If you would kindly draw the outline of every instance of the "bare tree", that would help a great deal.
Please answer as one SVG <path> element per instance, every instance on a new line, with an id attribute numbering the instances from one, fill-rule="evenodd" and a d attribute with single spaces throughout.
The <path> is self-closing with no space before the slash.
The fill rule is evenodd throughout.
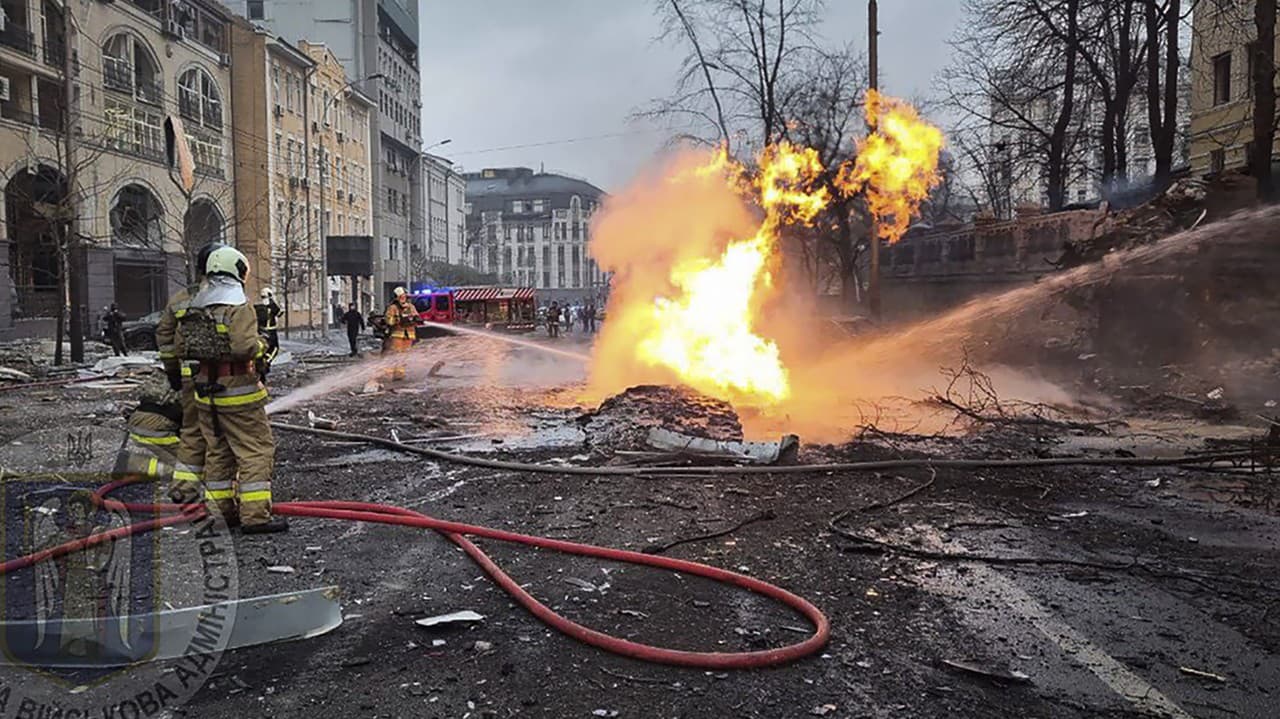
<path id="1" fill-rule="evenodd" d="M 1158 188 L 1168 184 L 1172 174 L 1175 141 L 1178 133 L 1179 86 L 1181 62 L 1180 45 L 1181 15 L 1182 7 L 1181 0 L 1144 0 L 1144 23 L 1150 48 L 1146 55 L 1146 105 L 1150 138 L 1155 164 L 1155 181 Z M 1163 63 L 1160 55 L 1163 48 Z"/>
<path id="2" fill-rule="evenodd" d="M 990 128 L 993 145 L 1014 146 L 1023 158 L 1033 158 L 1043 176 L 1050 209 L 1059 209 L 1065 204 L 1067 183 L 1080 171 L 1078 154 L 1087 119 L 1077 108 L 1081 95 L 1079 64 L 1083 34 L 1081 26 L 1081 0 L 966 0 L 967 23 L 951 43 L 955 54 L 953 65 L 943 73 L 941 85 L 948 104 L 964 117 L 968 126 Z"/>
<path id="3" fill-rule="evenodd" d="M 822 264 L 835 265 L 840 283 L 842 304 L 850 307 L 856 299 L 861 257 L 867 246 L 865 205 L 860 197 L 847 194 L 837 182 L 842 166 L 856 156 L 855 133 L 860 127 L 863 114 L 863 93 L 868 77 L 865 62 L 849 48 L 840 50 L 814 53 L 802 83 L 788 93 L 791 100 L 785 122 L 790 139 L 798 144 L 815 150 L 824 170 L 816 179 L 811 189 L 825 188 L 831 199 L 810 228 L 793 228 L 789 232 L 798 243 L 812 287 L 817 287 Z"/>
<path id="4" fill-rule="evenodd" d="M 684 135 L 685 139 L 729 146 L 730 135 L 740 140 L 732 148 L 740 158 L 747 159 L 751 153 L 788 135 L 787 121 L 812 59 L 819 53 L 812 32 L 818 21 L 822 0 L 660 0 L 657 8 L 664 27 L 659 39 L 684 45 L 688 50 L 673 96 L 656 101 L 638 115 L 655 119 L 693 119 L 695 128 Z"/>

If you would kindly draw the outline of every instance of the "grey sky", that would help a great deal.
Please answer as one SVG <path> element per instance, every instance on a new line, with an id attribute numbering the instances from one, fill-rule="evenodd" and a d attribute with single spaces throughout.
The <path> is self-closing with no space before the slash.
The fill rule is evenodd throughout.
<path id="1" fill-rule="evenodd" d="M 606 189 L 618 189 L 661 148 L 668 134 L 653 125 L 628 121 L 632 111 L 672 88 L 682 50 L 652 41 L 659 29 L 652 0 L 447 0 L 422 6 L 423 137 L 426 145 L 448 137 L 453 142 L 436 150 L 470 170 L 491 166 L 523 165 L 558 170 L 585 178 Z M 882 81 L 887 92 L 908 97 L 926 97 L 935 75 L 948 61 L 947 41 L 960 17 L 960 0 L 880 0 Z M 852 42 L 859 51 L 866 48 L 865 1 L 831 0 L 821 32 L 834 43 Z"/>

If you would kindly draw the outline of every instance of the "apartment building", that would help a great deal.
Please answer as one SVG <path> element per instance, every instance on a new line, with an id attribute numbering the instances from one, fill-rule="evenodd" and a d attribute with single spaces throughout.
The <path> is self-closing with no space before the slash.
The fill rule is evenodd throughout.
<path id="1" fill-rule="evenodd" d="M 1252 150 L 1254 97 L 1252 89 L 1253 49 L 1257 39 L 1253 16 L 1254 0 L 1216 0 L 1197 4 L 1194 9 L 1191 60 L 1191 139 L 1190 160 L 1193 171 L 1200 174 L 1247 167 Z M 1280 150 L 1280 134 L 1272 157 Z M 1280 41 L 1276 53 L 1280 57 Z"/>
<path id="2" fill-rule="evenodd" d="M 252 265 L 251 288 L 273 287 L 285 312 L 283 327 L 318 327 L 332 320 L 332 306 L 357 301 L 370 292 L 372 270 L 334 273 L 335 262 L 329 261 L 330 272 L 324 271 L 330 245 L 363 244 L 371 252 L 373 213 L 370 124 L 373 101 L 348 79 L 344 67 L 329 47 L 319 43 L 300 42 L 295 45 L 240 20 L 233 29 L 235 88 L 237 214 L 244 228 L 242 248 Z"/>
<path id="3" fill-rule="evenodd" d="M 451 264 L 464 264 L 464 240 L 466 233 L 466 179 L 454 169 L 453 163 L 445 158 L 425 152 L 422 159 L 423 181 L 426 197 L 427 257 L 433 262 Z"/>
<path id="4" fill-rule="evenodd" d="M 138 0 L 66 4 L 28 0 L 4 0 L 0 45 L 0 166 L 5 220 L 0 227 L 0 336 L 50 335 L 58 307 L 63 304 L 63 271 L 78 279 L 72 304 L 91 332 L 100 309 L 115 301 L 128 316 L 137 317 L 161 308 L 169 294 L 188 280 L 193 249 L 214 238 L 235 242 L 232 136 L 227 104 L 232 79 L 228 40 L 231 17 L 218 3 L 201 0 Z M 196 157 L 195 191 L 188 197 L 170 180 L 165 156 L 164 117 L 178 116 Z M 79 239 L 64 268 L 55 242 L 66 226 Z M 70 162 L 66 154 L 68 136 L 73 138 Z"/>
<path id="5" fill-rule="evenodd" d="M 417 0 L 314 0 L 306 3 L 295 0 L 229 0 L 228 6 L 254 24 L 291 41 L 306 40 L 326 45 L 345 66 L 348 78 L 358 81 L 377 76 L 377 80 L 359 85 L 378 104 L 371 121 L 373 166 L 373 196 L 377 198 L 370 235 L 376 238 L 373 246 L 374 284 L 380 302 L 390 297 L 392 288 L 412 282 L 413 257 L 426 253 L 425 207 L 419 162 L 422 149 L 420 83 L 418 56 L 419 28 Z"/>
<path id="6" fill-rule="evenodd" d="M 540 298 L 575 298 L 599 292 L 605 285 L 607 278 L 587 252 L 590 219 L 606 195 L 603 191 L 585 180 L 557 173 L 537 172 L 525 167 L 486 168 L 479 172 L 466 174 L 466 240 L 465 263 L 480 271 L 497 275 L 504 283 L 538 288 Z"/>

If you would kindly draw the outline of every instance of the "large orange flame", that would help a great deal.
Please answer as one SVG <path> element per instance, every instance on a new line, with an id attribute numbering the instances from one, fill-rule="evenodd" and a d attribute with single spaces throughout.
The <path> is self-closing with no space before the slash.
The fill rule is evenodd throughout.
<path id="1" fill-rule="evenodd" d="M 869 90 L 866 97 L 866 117 L 874 131 L 858 144 L 858 152 L 854 164 L 841 167 L 837 183 L 847 195 L 865 190 L 868 207 L 878 222 L 880 237 L 892 244 L 903 236 L 920 207 L 940 181 L 938 165 L 944 137 L 939 129 L 921 119 L 915 109 L 904 101 Z"/>
<path id="2" fill-rule="evenodd" d="M 642 382 L 676 382 L 741 406 L 786 410 L 795 390 L 778 342 L 782 334 L 762 325 L 763 310 L 779 297 L 775 280 L 779 231 L 788 226 L 809 225 L 832 200 L 831 191 L 819 182 L 825 170 L 815 150 L 781 142 L 764 148 L 752 173 L 721 150 L 712 154 L 686 153 L 673 160 L 655 177 L 645 177 L 609 200 L 594 222 L 590 251 L 602 268 L 614 274 L 605 325 L 593 351 L 589 393 L 594 399 Z M 896 240 L 936 180 L 937 154 L 941 146 L 941 133 L 922 122 L 906 104 L 873 94 L 869 100 L 880 114 L 879 131 L 861 144 L 857 163 L 840 169 L 835 187 L 843 194 L 865 191 L 872 208 Z"/>

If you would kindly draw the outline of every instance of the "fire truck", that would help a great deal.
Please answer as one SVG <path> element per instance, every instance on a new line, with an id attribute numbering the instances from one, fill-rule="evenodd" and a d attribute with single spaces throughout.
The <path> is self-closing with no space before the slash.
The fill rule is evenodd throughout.
<path id="1" fill-rule="evenodd" d="M 531 332 L 537 327 L 535 290 L 528 287 L 482 286 L 464 286 L 449 288 L 423 288 L 410 294 L 422 319 L 432 323 L 473 327 L 508 332 Z M 426 325 L 418 328 L 419 337 L 424 337 L 446 331 L 437 326 Z"/>

